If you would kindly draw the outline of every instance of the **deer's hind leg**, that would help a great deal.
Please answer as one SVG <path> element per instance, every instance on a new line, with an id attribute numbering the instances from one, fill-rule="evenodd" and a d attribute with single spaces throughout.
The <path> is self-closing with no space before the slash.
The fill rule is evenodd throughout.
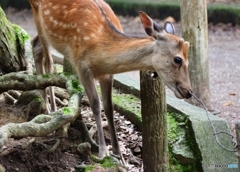
<path id="1" fill-rule="evenodd" d="M 107 75 L 105 76 L 100 78 L 99 81 L 101 89 L 103 104 L 105 113 L 108 120 L 108 125 L 111 137 L 111 141 L 113 152 L 114 155 L 120 156 L 120 160 L 121 159 L 123 164 L 125 164 L 125 162 L 123 156 L 122 156 L 118 141 L 116 133 L 116 131 L 114 123 L 113 112 L 112 95 L 113 77 L 113 75 Z"/>
<path id="2" fill-rule="evenodd" d="M 41 42 L 39 36 L 36 36 L 32 41 L 32 49 L 35 63 L 36 69 L 37 74 L 41 74 L 52 73 L 53 69 L 53 62 L 52 57 L 50 53 L 50 51 L 46 46 L 45 49 Z M 51 108 L 50 107 L 48 99 L 47 88 L 41 91 L 42 96 L 45 101 L 47 110 L 47 113 L 49 113 L 52 111 L 56 111 L 55 95 L 54 94 L 53 87 L 49 87 L 50 94 Z"/>

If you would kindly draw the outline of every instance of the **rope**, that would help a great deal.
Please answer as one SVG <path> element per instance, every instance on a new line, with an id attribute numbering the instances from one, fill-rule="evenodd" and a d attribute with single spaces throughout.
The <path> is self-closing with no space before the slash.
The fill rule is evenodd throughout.
<path id="1" fill-rule="evenodd" d="M 237 144 L 233 139 L 234 139 L 234 135 L 230 133 L 223 131 L 218 131 L 217 133 L 216 129 L 213 124 L 209 116 L 209 114 L 207 108 L 203 102 L 191 91 L 186 88 L 182 87 L 183 86 L 177 85 L 180 87 L 187 90 L 189 93 L 190 94 L 202 105 L 206 113 L 207 118 L 213 131 L 213 134 L 219 146 L 226 150 L 230 152 L 236 152 Z M 225 134 L 229 136 L 231 136 L 232 141 L 231 142 L 233 143 L 234 149 L 235 150 L 231 149 L 230 149 L 221 144 L 221 142 L 219 140 L 218 134 L 219 135 L 221 134 Z"/>

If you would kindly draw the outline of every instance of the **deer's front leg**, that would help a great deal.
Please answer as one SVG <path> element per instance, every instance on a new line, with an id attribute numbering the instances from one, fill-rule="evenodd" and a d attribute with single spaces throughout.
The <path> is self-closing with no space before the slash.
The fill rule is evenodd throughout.
<path id="1" fill-rule="evenodd" d="M 99 157 L 102 158 L 109 155 L 108 150 L 106 146 L 101 120 L 101 116 L 100 112 L 101 112 L 100 104 L 100 100 L 96 90 L 95 83 L 95 81 L 90 72 L 83 72 L 87 70 L 85 70 L 79 72 L 79 75 L 81 82 L 85 89 L 85 91 L 89 100 L 91 109 L 92 109 L 94 116 L 96 121 L 98 134 L 99 144 Z"/>
<path id="2" fill-rule="evenodd" d="M 111 137 L 111 141 L 113 152 L 116 155 L 120 156 L 122 163 L 125 164 L 125 162 L 120 150 L 116 133 L 113 116 L 113 112 L 112 95 L 113 77 L 112 75 L 108 75 L 108 76 L 103 77 L 99 80 L 101 89 L 103 104 L 105 113 L 107 117 L 108 121 L 108 125 Z"/>

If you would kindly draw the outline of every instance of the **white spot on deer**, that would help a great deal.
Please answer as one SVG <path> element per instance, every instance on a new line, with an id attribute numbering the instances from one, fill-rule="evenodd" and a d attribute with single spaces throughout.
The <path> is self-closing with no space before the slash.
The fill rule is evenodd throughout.
<path id="1" fill-rule="evenodd" d="M 77 40 L 77 37 L 78 36 L 74 35 L 74 40 Z"/>
<path id="2" fill-rule="evenodd" d="M 55 10 L 59 8 L 59 7 L 60 6 L 56 5 L 54 6 L 53 7 L 54 11 Z"/>
<path id="3" fill-rule="evenodd" d="M 58 21 L 57 20 L 53 20 L 54 25 L 58 25 Z"/>
<path id="4" fill-rule="evenodd" d="M 79 32 L 80 34 L 80 29 L 79 28 L 76 30 L 78 34 Z"/>
<path id="5" fill-rule="evenodd" d="M 83 23 L 85 27 L 86 26 L 89 24 L 86 22 Z"/>
<path id="6" fill-rule="evenodd" d="M 62 8 L 65 9 L 68 7 L 65 5 L 63 5 Z"/>
<path id="7" fill-rule="evenodd" d="M 53 21 L 53 17 L 52 16 L 48 19 L 51 21 Z"/>
<path id="8" fill-rule="evenodd" d="M 68 12 L 68 10 L 64 10 L 63 13 L 66 15 Z"/>
<path id="9" fill-rule="evenodd" d="M 84 12 L 86 13 L 90 13 L 92 12 L 88 9 L 85 9 Z"/>
<path id="10" fill-rule="evenodd" d="M 95 15 L 93 15 L 93 18 L 97 19 L 97 16 Z"/>
<path id="11" fill-rule="evenodd" d="M 63 37 L 62 34 L 61 36 L 60 34 L 59 39 L 61 39 L 62 41 Z"/>
<path id="12" fill-rule="evenodd" d="M 101 19 L 102 23 L 103 22 L 105 21 L 105 17 L 102 16 Z"/>
<path id="13" fill-rule="evenodd" d="M 59 26 L 62 26 L 63 24 L 63 22 L 59 22 Z"/>
<path id="14" fill-rule="evenodd" d="M 84 36 L 83 39 L 85 40 L 89 40 L 91 38 L 88 36 Z"/>
<path id="15" fill-rule="evenodd" d="M 63 24 L 63 28 L 68 28 L 68 24 Z"/>
<path id="16" fill-rule="evenodd" d="M 44 10 L 44 15 L 49 15 L 50 14 L 50 10 L 46 10 L 45 12 Z"/>
<path id="17" fill-rule="evenodd" d="M 89 35 L 93 38 L 95 38 L 97 36 L 93 33 L 92 33 Z"/>
<path id="18" fill-rule="evenodd" d="M 98 31 L 101 35 L 103 32 L 103 27 L 104 29 L 103 25 L 100 25 L 98 29 Z"/>

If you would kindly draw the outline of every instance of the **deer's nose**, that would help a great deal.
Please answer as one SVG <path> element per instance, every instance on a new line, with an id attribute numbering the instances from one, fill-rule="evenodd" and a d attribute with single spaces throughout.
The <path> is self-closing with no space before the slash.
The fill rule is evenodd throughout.
<path id="1" fill-rule="evenodd" d="M 190 90 L 188 90 L 187 97 L 186 96 L 187 99 L 192 97 L 192 91 Z"/>

